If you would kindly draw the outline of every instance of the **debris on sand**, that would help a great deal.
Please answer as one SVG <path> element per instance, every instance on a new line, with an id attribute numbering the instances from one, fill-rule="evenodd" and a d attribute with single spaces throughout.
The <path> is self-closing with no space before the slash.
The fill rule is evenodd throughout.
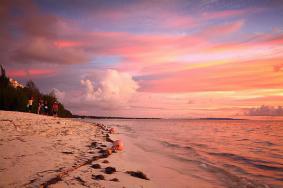
<path id="1" fill-rule="evenodd" d="M 101 149 L 100 149 L 98 153 L 105 153 L 106 151 L 107 150 Z"/>
<path id="2" fill-rule="evenodd" d="M 111 174 L 115 172 L 116 172 L 116 168 L 112 167 L 106 167 L 105 170 L 106 175 L 107 174 Z"/>
<path id="3" fill-rule="evenodd" d="M 92 179 L 99 180 L 105 180 L 105 177 L 102 175 L 92 175 Z"/>
<path id="4" fill-rule="evenodd" d="M 144 173 L 140 171 L 135 171 L 137 172 L 133 171 L 127 171 L 126 173 L 130 174 L 131 176 L 143 179 L 148 180 L 150 180 Z"/>
<path id="5" fill-rule="evenodd" d="M 100 169 L 101 167 L 101 165 L 99 164 L 94 164 L 90 166 L 95 169 Z"/>
<path id="6" fill-rule="evenodd" d="M 41 185 L 41 187 L 45 188 L 49 187 L 49 186 L 57 183 L 63 180 L 62 179 L 60 176 L 56 176 L 50 179 L 46 182 Z"/>
<path id="7" fill-rule="evenodd" d="M 113 143 L 113 140 L 108 137 L 106 137 L 106 141 L 109 142 Z"/>
<path id="8" fill-rule="evenodd" d="M 119 179 L 115 178 L 114 178 L 109 181 L 119 182 Z"/>
<path id="9" fill-rule="evenodd" d="M 105 149 L 107 150 L 102 149 L 97 153 L 101 153 L 102 155 L 101 156 L 105 158 L 106 158 L 110 155 L 112 154 L 112 150 L 110 149 Z"/>
<path id="10" fill-rule="evenodd" d="M 81 184 L 81 185 L 86 186 L 86 182 L 80 177 L 78 176 L 74 178 Z"/>
<path id="11" fill-rule="evenodd" d="M 64 151 L 61 153 L 66 154 L 75 154 L 73 152 L 69 151 Z"/>
<path id="12" fill-rule="evenodd" d="M 95 141 L 91 143 L 89 147 L 91 147 L 95 148 L 97 146 L 97 142 Z"/>

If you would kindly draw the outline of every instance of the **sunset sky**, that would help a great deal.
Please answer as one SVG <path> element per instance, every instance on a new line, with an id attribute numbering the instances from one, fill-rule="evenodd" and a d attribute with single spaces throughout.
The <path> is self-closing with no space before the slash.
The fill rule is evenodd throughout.
<path id="1" fill-rule="evenodd" d="M 69 109 L 76 114 L 115 116 L 147 117 L 237 117 L 250 112 L 250 108 L 256 108 L 262 105 L 275 106 L 283 105 L 283 0 L 172 0 L 118 1 L 72 0 L 20 1 L 0 0 L 0 63 L 4 65 L 9 76 L 23 83 L 31 78 L 43 92 L 47 93 L 54 89 L 59 100 Z"/>

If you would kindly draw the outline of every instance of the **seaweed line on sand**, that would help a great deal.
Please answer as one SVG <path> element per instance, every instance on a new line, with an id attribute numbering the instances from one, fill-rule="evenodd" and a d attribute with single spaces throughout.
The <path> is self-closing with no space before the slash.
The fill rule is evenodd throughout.
<path id="1" fill-rule="evenodd" d="M 110 155 L 106 153 L 102 153 L 104 154 L 98 156 L 94 156 L 90 159 L 89 159 L 84 162 L 66 170 L 53 177 L 49 179 L 43 183 L 40 184 L 39 187 L 46 188 L 63 180 L 62 178 L 66 176 L 71 172 L 74 171 L 83 166 L 91 164 L 92 162 L 97 160 L 100 159 L 106 158 Z M 34 179 L 27 184 L 25 184 L 25 186 L 29 185 L 34 184 L 36 183 L 36 179 Z M 111 142 L 115 142 L 108 137 L 110 136 L 106 136 L 107 140 L 105 141 Z"/>

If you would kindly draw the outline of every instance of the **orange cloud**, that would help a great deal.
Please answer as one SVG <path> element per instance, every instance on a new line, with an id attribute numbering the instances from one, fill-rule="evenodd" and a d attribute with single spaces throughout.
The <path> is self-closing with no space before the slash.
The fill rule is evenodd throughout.
<path id="1" fill-rule="evenodd" d="M 275 67 L 273 67 L 275 72 L 278 72 L 282 70 L 283 68 L 283 63 L 279 64 L 273 66 Z"/>
<path id="2" fill-rule="evenodd" d="M 281 84 L 283 81 L 282 73 L 274 74 L 273 67 L 277 63 L 282 61 L 282 59 L 268 59 L 266 60 L 257 60 L 242 62 L 219 65 L 193 69 L 186 70 L 173 73 L 164 78 L 149 81 L 140 89 L 144 91 L 157 92 L 188 92 L 211 91 L 233 91 L 250 89 L 265 88 L 281 88 Z"/>

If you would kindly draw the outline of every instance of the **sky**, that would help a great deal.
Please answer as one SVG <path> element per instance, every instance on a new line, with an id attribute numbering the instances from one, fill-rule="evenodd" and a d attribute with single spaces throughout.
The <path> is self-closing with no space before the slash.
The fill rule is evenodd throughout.
<path id="1" fill-rule="evenodd" d="M 75 114 L 106 116 L 189 118 L 196 117 L 233 117 L 263 115 L 283 115 L 282 109 L 277 107 L 283 105 L 283 1 L 279 0 L 148 0 L 141 1 L 131 0 L 100 1 L 96 0 L 36 0 L 21 1 L 0 0 L 0 62 L 6 69 L 8 75 L 24 84 L 28 80 L 33 80 L 42 92 L 47 93 L 54 90 L 59 101 Z"/>

